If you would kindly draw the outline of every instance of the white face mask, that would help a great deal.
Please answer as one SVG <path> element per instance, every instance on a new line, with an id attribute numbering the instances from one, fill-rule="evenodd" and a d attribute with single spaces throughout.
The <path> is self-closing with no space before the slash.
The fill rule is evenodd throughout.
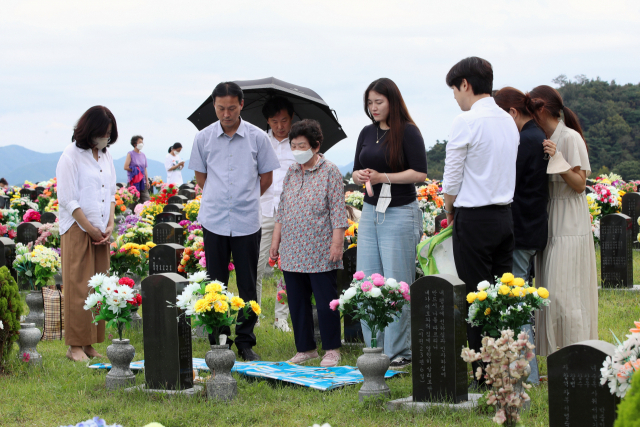
<path id="1" fill-rule="evenodd" d="M 136 147 L 138 150 L 142 150 L 143 146 L 144 148 L 144 143 L 138 143 Z"/>
<path id="2" fill-rule="evenodd" d="M 106 137 L 101 137 L 103 138 L 93 138 L 93 142 L 95 147 L 99 150 L 101 150 L 105 148 L 108 144 L 110 142 L 110 138 Z"/>
<path id="3" fill-rule="evenodd" d="M 298 150 L 292 151 L 292 153 L 296 161 L 300 164 L 304 164 L 308 162 L 312 158 L 314 154 L 312 150 L 310 149 L 303 151 Z"/>

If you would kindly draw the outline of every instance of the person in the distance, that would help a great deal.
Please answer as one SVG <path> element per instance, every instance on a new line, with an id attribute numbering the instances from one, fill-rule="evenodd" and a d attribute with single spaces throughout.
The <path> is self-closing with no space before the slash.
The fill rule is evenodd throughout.
<path id="1" fill-rule="evenodd" d="M 184 162 L 179 155 L 182 149 L 181 143 L 177 142 L 169 147 L 168 153 L 165 157 L 164 165 L 167 172 L 167 184 L 174 184 L 178 186 L 183 184 L 183 180 L 181 172 L 184 166 Z"/>

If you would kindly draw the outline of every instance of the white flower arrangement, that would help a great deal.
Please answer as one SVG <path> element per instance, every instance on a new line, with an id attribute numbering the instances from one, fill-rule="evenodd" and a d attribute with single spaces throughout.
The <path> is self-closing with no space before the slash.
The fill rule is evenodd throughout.
<path id="1" fill-rule="evenodd" d="M 630 330 L 631 334 L 627 336 L 627 340 L 621 343 L 614 334 L 614 338 L 619 342 L 613 357 L 609 356 L 606 358 L 601 369 L 601 385 L 608 383 L 611 393 L 623 398 L 631 385 L 631 379 L 635 371 L 640 371 L 640 321 L 634 323 L 636 328 Z"/>

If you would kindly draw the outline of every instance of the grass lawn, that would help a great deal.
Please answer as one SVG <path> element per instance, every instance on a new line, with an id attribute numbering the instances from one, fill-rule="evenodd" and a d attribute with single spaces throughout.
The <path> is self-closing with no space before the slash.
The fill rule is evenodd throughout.
<path id="1" fill-rule="evenodd" d="M 98 372 L 88 369 L 83 363 L 73 363 L 65 358 L 66 347 L 62 341 L 40 343 L 37 348 L 44 358 L 43 368 L 28 367 L 16 360 L 17 344 L 9 365 L 9 375 L 0 376 L 0 426 L 58 426 L 64 424 L 74 424 L 98 415 L 109 423 L 117 423 L 129 427 L 137 427 L 156 421 L 167 427 L 189 426 L 307 426 L 328 422 L 334 427 L 353 426 L 494 426 L 490 416 L 480 410 L 456 413 L 448 410 L 434 409 L 426 413 L 388 412 L 382 403 L 359 403 L 357 393 L 361 385 L 350 386 L 330 392 L 323 392 L 302 387 L 270 383 L 266 381 L 251 381 L 234 374 L 238 382 L 239 395 L 231 404 L 212 403 L 203 398 L 166 397 L 141 393 L 107 392 L 104 385 L 106 371 Z M 620 291 L 600 291 L 599 308 L 599 339 L 614 342 L 610 329 L 620 338 L 624 337 L 634 320 L 640 319 L 640 293 Z M 275 294 L 275 279 L 264 282 L 262 327 L 256 328 L 257 342 L 255 349 L 263 360 L 280 361 L 287 360 L 295 354 L 293 334 L 272 329 Z M 530 391 L 533 407 L 522 417 L 526 426 L 548 426 L 547 387 L 544 383 Z M 411 395 L 411 366 L 406 376 L 387 380 L 394 399 Z M 360 348 L 343 348 L 342 364 L 354 366 L 361 353 Z M 144 359 L 142 333 L 126 331 L 137 351 L 135 360 Z M 193 350 L 193 357 L 203 357 L 209 348 L 205 340 L 195 340 Z M 539 358 L 541 374 L 546 376 L 546 364 L 544 358 Z M 95 346 L 101 354 L 105 354 L 108 342 Z M 634 264 L 640 268 L 640 253 L 634 252 Z M 137 384 L 143 384 L 144 378 L 142 374 L 136 377 Z"/>

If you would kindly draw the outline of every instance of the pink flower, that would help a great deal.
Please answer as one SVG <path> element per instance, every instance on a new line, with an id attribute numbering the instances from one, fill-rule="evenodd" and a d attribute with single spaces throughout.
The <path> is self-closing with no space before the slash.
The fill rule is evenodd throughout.
<path id="1" fill-rule="evenodd" d="M 371 291 L 371 290 L 373 286 L 371 282 L 367 281 L 366 281 L 361 285 L 361 289 L 363 292 L 367 292 Z"/>
<path id="2" fill-rule="evenodd" d="M 206 268 L 206 258 L 204 255 L 199 261 L 199 265 L 203 267 L 204 268 Z"/>
<path id="3" fill-rule="evenodd" d="M 110 251 L 110 255 L 114 255 L 116 253 L 114 251 Z"/>
<path id="4" fill-rule="evenodd" d="M 410 290 L 409 285 L 405 282 L 401 281 L 400 284 L 400 292 L 403 294 L 408 294 Z"/>
<path id="5" fill-rule="evenodd" d="M 0 224 L 0 235 L 2 235 L 2 236 L 8 232 L 8 230 L 6 226 Z"/>
<path id="6" fill-rule="evenodd" d="M 374 285 L 378 287 L 380 287 L 384 286 L 385 282 L 384 278 L 381 276 L 379 275 L 376 277 L 374 279 L 372 275 L 373 283 Z"/>
<path id="7" fill-rule="evenodd" d="M 375 280 L 376 278 L 380 278 L 384 279 L 383 276 L 377 273 L 375 273 L 371 275 L 371 279 Z"/>
<path id="8" fill-rule="evenodd" d="M 30 354 L 26 352 L 24 353 L 23 353 L 22 357 L 22 361 L 25 362 L 29 362 L 30 360 Z"/>
<path id="9" fill-rule="evenodd" d="M 499 409 L 501 410 L 497 411 L 495 416 L 493 419 L 494 422 L 501 425 L 506 421 L 506 415 L 504 409 Z"/>
<path id="10" fill-rule="evenodd" d="M 32 209 L 28 209 L 23 216 L 23 221 L 26 222 L 39 222 L 40 220 L 40 213 Z"/>
<path id="11" fill-rule="evenodd" d="M 407 291 L 407 293 L 404 293 L 402 294 L 404 299 L 407 301 L 410 301 L 410 295 Z"/>
<path id="12" fill-rule="evenodd" d="M 8 234 L 9 238 L 14 239 L 17 235 L 17 234 L 16 230 L 9 230 Z"/>
<path id="13" fill-rule="evenodd" d="M 340 304 L 338 299 L 335 299 L 330 302 L 330 306 L 331 310 L 335 311 L 339 306 L 339 304 Z"/>
<path id="14" fill-rule="evenodd" d="M 441 228 L 446 228 L 448 226 L 448 222 L 446 218 L 442 220 L 440 224 Z"/>
<path id="15" fill-rule="evenodd" d="M 230 272 L 235 270 L 235 267 L 233 263 L 229 263 L 228 267 L 228 271 L 230 271 Z"/>
<path id="16" fill-rule="evenodd" d="M 365 276 L 363 271 L 359 271 L 355 273 L 353 277 L 354 277 L 355 280 L 360 280 L 364 279 Z"/>

